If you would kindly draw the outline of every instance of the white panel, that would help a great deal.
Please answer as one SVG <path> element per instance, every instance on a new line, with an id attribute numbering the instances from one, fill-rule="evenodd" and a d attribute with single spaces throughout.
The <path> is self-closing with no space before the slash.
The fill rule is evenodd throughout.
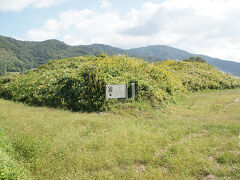
<path id="1" fill-rule="evenodd" d="M 125 84 L 121 85 L 107 85 L 106 89 L 106 93 L 107 99 L 114 98 L 127 98 L 127 85 Z"/>

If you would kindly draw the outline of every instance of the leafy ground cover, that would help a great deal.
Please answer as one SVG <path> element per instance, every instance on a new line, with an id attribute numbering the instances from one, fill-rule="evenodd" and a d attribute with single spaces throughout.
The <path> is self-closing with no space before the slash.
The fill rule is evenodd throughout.
<path id="1" fill-rule="evenodd" d="M 163 67 L 175 75 L 175 79 L 178 79 L 183 85 L 187 91 L 191 91 L 192 92 L 207 89 L 232 89 L 238 87 L 239 87 L 239 80 L 230 75 L 228 75 L 217 70 L 216 68 L 205 63 L 199 63 L 188 61 L 183 62 L 179 61 L 172 61 L 168 60 L 170 61 L 159 62 L 155 63 L 156 66 Z"/>
<path id="2" fill-rule="evenodd" d="M 99 55 L 98 57 L 90 56 L 73 58 L 69 58 L 61 60 L 54 60 L 45 65 L 41 66 L 34 70 L 22 75 L 0 79 L 0 97 L 13 100 L 27 103 L 33 105 L 57 107 L 69 109 L 76 111 L 100 111 L 110 109 L 112 104 L 116 104 L 116 101 L 105 101 L 105 88 L 106 84 L 115 84 L 136 83 L 136 102 L 146 102 L 154 106 L 163 106 L 174 100 L 176 95 L 183 92 L 203 90 L 204 89 L 230 89 L 240 87 L 240 81 L 235 78 L 218 71 L 214 67 L 204 63 L 192 62 L 166 61 L 153 64 L 149 64 L 141 59 L 126 57 Z M 121 101 L 131 103 L 132 99 Z"/>
<path id="3" fill-rule="evenodd" d="M 176 103 L 160 109 L 151 107 L 141 102 L 134 102 L 133 107 L 126 104 L 120 109 L 114 109 L 110 112 L 92 113 L 80 113 L 44 107 L 33 107 L 20 103 L 0 99 L 0 109 L 1 119 L 0 126 L 6 133 L 6 137 L 10 140 L 15 152 L 14 158 L 24 163 L 25 168 L 29 170 L 35 179 L 205 179 L 240 179 L 240 154 L 239 150 L 240 120 L 240 88 L 235 90 L 207 91 L 178 96 Z"/>

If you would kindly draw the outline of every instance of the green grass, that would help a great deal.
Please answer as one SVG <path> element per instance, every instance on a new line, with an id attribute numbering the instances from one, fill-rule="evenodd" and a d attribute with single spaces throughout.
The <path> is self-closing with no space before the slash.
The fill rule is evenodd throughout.
<path id="1" fill-rule="evenodd" d="M 4 179 L 28 179 L 28 177 L 26 175 L 25 168 L 24 170 L 23 165 L 19 164 L 12 156 L 14 156 L 16 153 L 13 148 L 11 144 L 7 139 L 2 129 L 0 129 L 0 178 L 1 180 Z M 0 118 L 1 120 L 1 116 Z"/>
<path id="2" fill-rule="evenodd" d="M 142 103 L 135 103 L 133 108 L 126 106 L 119 110 L 115 108 L 112 112 L 92 113 L 75 113 L 64 110 L 60 110 L 43 107 L 32 107 L 19 103 L 0 99 L 0 112 L 1 120 L 0 125 L 6 133 L 7 138 L 11 141 L 16 153 L 14 158 L 24 163 L 25 168 L 29 170 L 34 178 L 39 179 L 202 179 L 206 177 L 221 179 L 227 178 L 234 179 L 240 179 L 240 101 L 235 101 L 240 95 L 240 89 L 233 90 L 211 91 L 178 96 L 176 104 L 172 104 L 163 109 L 153 109 Z"/>

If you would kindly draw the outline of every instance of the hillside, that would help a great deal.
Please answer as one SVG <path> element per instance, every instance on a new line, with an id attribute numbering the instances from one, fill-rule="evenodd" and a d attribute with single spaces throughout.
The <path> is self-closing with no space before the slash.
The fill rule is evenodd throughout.
<path id="1" fill-rule="evenodd" d="M 0 35 L 0 67 L 1 67 L 0 71 L 3 71 L 4 64 L 2 60 L 7 59 L 8 63 L 7 67 L 8 71 L 14 72 L 15 71 L 20 71 L 30 69 L 46 63 L 50 60 L 55 59 L 59 59 L 63 58 L 80 56 L 87 55 L 96 55 L 102 52 L 110 55 L 115 54 L 123 54 L 124 50 L 105 45 L 97 44 L 82 46 L 69 46 L 62 42 L 57 40 L 49 40 L 41 42 L 37 42 L 21 41 L 6 37 Z"/>
<path id="2" fill-rule="evenodd" d="M 240 163 L 239 142 L 240 122 L 240 89 L 234 90 L 210 91 L 185 95 L 177 97 L 177 103 L 169 105 L 166 109 L 150 109 L 144 104 L 135 103 L 135 110 L 127 106 L 123 109 L 105 113 L 75 113 L 68 111 L 42 107 L 31 107 L 21 103 L 0 99 L 0 128 L 4 129 L 8 140 L 13 144 L 15 155 L 19 161 L 23 162 L 26 169 L 30 171 L 32 179 L 42 180 L 51 179 L 150 179 L 154 180 L 167 179 L 240 179 L 239 167 Z M 0 173 L 0 179 L 8 179 L 6 178 Z M 9 173 L 16 172 L 14 168 Z M 2 137 L 0 133 L 0 142 Z"/>
<path id="3" fill-rule="evenodd" d="M 22 75 L 13 76 L 5 78 L 0 78 L 0 97 L 7 99 L 24 102 L 32 105 L 56 107 L 69 109 L 75 111 L 101 111 L 111 109 L 112 105 L 116 105 L 117 101 L 106 101 L 105 92 L 105 88 L 107 84 L 127 84 L 136 83 L 136 97 L 135 101 L 140 102 L 144 102 L 154 107 L 163 106 L 173 101 L 176 95 L 185 92 L 194 92 L 206 89 L 230 89 L 240 87 L 240 81 L 219 71 L 209 64 L 197 62 L 186 62 L 169 60 L 150 64 L 143 60 L 126 56 L 112 56 L 100 55 L 98 56 L 90 56 L 70 58 L 59 60 L 54 60 Z M 130 99 L 119 101 L 131 104 L 134 100 Z M 130 86 L 128 91 L 131 92 Z"/>
<path id="4" fill-rule="evenodd" d="M 170 59 L 177 60 L 183 60 L 188 58 L 192 56 L 198 56 L 206 60 L 208 64 L 215 66 L 216 68 L 225 72 L 230 73 L 237 76 L 240 76 L 240 63 L 218 59 L 219 58 L 214 58 L 207 56 L 199 54 L 194 54 L 178 49 L 167 46 L 161 45 L 154 45 L 156 46 L 151 46 L 139 48 L 129 49 L 128 52 L 131 56 L 138 57 L 143 59 L 149 62 L 153 62 Z"/>
<path id="5" fill-rule="evenodd" d="M 150 61 L 148 62 L 153 62 L 170 59 L 177 60 L 182 60 L 187 58 L 191 56 L 191 54 L 185 51 L 167 46 L 163 45 L 152 45 L 154 46 L 150 46 L 138 48 L 129 49 L 128 52 L 133 56 L 140 57 L 144 59 Z"/>
<path id="6" fill-rule="evenodd" d="M 88 55 L 96 55 L 100 53 L 104 53 L 109 55 L 118 54 L 128 54 L 129 56 L 141 58 L 149 62 L 154 62 L 162 60 L 170 59 L 177 60 L 182 60 L 191 56 L 198 56 L 196 54 L 192 54 L 185 51 L 167 46 L 160 45 L 144 47 L 141 48 L 127 49 L 126 50 L 101 44 L 84 45 L 76 46 L 70 46 L 61 41 L 55 40 L 49 40 L 41 42 L 20 41 L 15 39 L 2 36 L 0 36 L 0 73 L 3 73 L 4 64 L 3 62 L 6 58 L 8 62 L 7 67 L 8 71 L 14 72 L 17 71 L 21 71 L 33 68 L 38 66 L 44 64 L 50 60 L 55 59 L 60 59 L 70 57 L 74 57 Z M 240 63 L 213 58 L 206 56 L 202 55 L 198 55 L 208 61 L 206 62 L 212 65 L 225 72 L 230 73 L 234 75 L 240 76 Z"/>

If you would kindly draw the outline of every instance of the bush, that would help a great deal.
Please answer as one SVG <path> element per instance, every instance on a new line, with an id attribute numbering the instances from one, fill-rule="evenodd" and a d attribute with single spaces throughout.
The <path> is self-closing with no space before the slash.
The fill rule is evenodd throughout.
<path id="1" fill-rule="evenodd" d="M 230 89 L 240 87 L 240 80 L 234 77 L 217 70 L 216 68 L 208 64 L 200 62 L 186 62 L 167 60 L 169 61 L 159 62 L 155 63 L 156 66 L 163 67 L 175 75 L 175 79 L 179 80 L 187 91 L 195 91 L 207 89 Z"/>
<path id="2" fill-rule="evenodd" d="M 105 101 L 105 86 L 108 84 L 115 84 L 136 83 L 136 101 L 148 101 L 154 106 L 161 106 L 173 100 L 176 94 L 185 91 L 195 91 L 205 89 L 219 89 L 240 87 L 240 83 L 236 79 L 218 71 L 213 67 L 204 63 L 198 63 L 171 61 L 167 61 L 153 64 L 149 64 L 141 59 L 127 57 L 99 55 L 98 57 L 91 56 L 72 58 L 68 58 L 60 60 L 54 60 L 45 65 L 41 66 L 34 70 L 22 75 L 0 80 L 0 96 L 5 98 L 23 102 L 33 105 L 41 105 L 71 109 L 75 111 L 100 111 L 108 109 L 117 101 L 115 100 Z M 122 102 L 131 101 L 131 99 L 119 101 Z"/>
<path id="3" fill-rule="evenodd" d="M 201 57 L 198 56 L 194 57 L 193 56 L 187 59 L 184 59 L 184 62 L 195 62 L 206 63 L 206 60 L 201 58 Z"/>

